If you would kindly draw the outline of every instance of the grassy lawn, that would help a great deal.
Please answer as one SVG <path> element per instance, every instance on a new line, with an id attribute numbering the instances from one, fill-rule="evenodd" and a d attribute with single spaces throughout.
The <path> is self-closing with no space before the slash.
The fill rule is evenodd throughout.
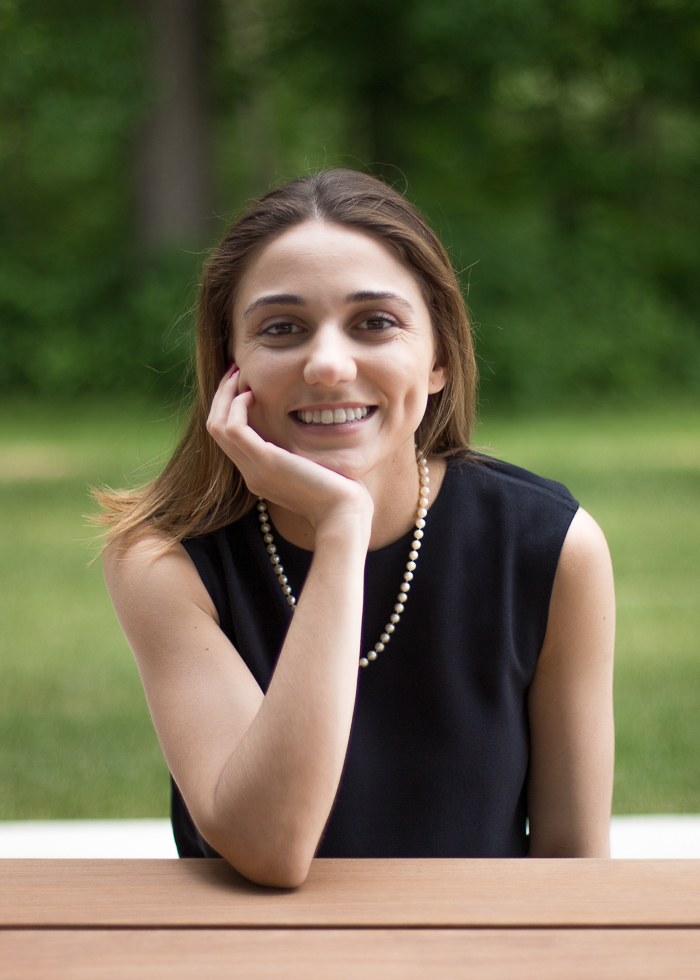
<path id="1" fill-rule="evenodd" d="M 94 532 L 81 517 L 91 506 L 85 491 L 90 482 L 125 483 L 138 467 L 159 456 L 170 442 L 174 423 L 155 424 L 156 415 L 144 405 L 88 404 L 72 408 L 10 404 L 0 407 L 0 715 L 0 815 L 2 819 L 166 816 L 168 811 L 168 776 L 146 707 L 136 667 L 116 620 L 102 580 L 100 563 L 85 567 L 94 553 L 87 545 Z"/>
<path id="2" fill-rule="evenodd" d="M 90 507 L 85 488 L 90 483 L 124 484 L 139 466 L 144 479 L 171 444 L 176 424 L 142 403 L 106 402 L 61 407 L 12 402 L 0 407 L 0 819 L 165 816 L 168 804 L 167 774 L 149 719 L 136 668 L 111 610 L 98 563 L 88 568 L 90 530 L 81 516 Z M 488 414 L 475 439 L 499 456 L 566 483 L 603 528 L 610 543 L 616 574 L 619 610 L 616 686 L 617 746 L 615 812 L 700 812 L 700 446 L 700 404 L 516 419 Z"/>

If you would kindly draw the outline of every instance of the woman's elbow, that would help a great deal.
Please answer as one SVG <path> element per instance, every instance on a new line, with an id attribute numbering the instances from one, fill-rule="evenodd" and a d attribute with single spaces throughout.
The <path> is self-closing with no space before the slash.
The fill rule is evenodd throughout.
<path id="1" fill-rule="evenodd" d="M 303 853 L 295 854 L 290 851 L 255 855 L 230 852 L 224 847 L 219 853 L 241 874 L 256 884 L 274 888 L 291 889 L 299 887 L 306 881 L 314 854 Z"/>
<path id="2" fill-rule="evenodd" d="M 296 840 L 284 839 L 274 840 L 274 832 L 261 839 L 246 839 L 242 836 L 219 831 L 202 832 L 204 837 L 233 868 L 252 882 L 269 887 L 289 889 L 299 887 L 307 878 L 318 842 L 312 841 L 305 835 L 298 835 Z"/>

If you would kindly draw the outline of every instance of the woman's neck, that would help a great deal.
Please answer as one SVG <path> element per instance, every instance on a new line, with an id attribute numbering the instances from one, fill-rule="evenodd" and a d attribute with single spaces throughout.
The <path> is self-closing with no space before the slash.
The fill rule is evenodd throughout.
<path id="1" fill-rule="evenodd" d="M 369 550 L 373 551 L 386 546 L 404 536 L 415 523 L 419 494 L 419 479 L 417 463 L 412 459 L 401 466 L 396 460 L 380 474 L 371 472 L 364 481 L 374 501 L 374 512 Z M 314 547 L 314 530 L 306 519 L 273 503 L 268 503 L 270 516 L 278 534 L 284 539 L 299 547 L 312 551 Z M 445 459 L 435 457 L 429 460 L 430 482 L 429 507 L 434 503 L 443 481 L 446 470 Z"/>

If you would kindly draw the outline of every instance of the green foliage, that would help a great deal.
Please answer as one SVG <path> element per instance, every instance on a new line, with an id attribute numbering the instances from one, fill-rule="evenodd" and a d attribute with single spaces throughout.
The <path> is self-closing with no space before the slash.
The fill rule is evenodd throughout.
<path id="1" fill-rule="evenodd" d="M 143 69 L 144 36 L 129 4 L 115 0 L 95 5 L 84 0 L 19 0 L 15 3 L 5 0 L 0 9 L 0 163 L 2 178 L 0 256 L 0 387 L 69 394 L 92 390 L 151 389 L 156 375 L 178 370 L 188 354 L 165 332 L 186 309 L 187 288 L 195 272 L 196 258 L 180 253 L 151 259 L 140 254 L 133 240 L 132 199 L 134 195 L 132 144 L 149 100 Z"/>
<path id="2" fill-rule="evenodd" d="M 474 0 L 350 1 L 332 6 L 323 0 L 296 0 L 295 77 L 313 93 L 313 101 L 346 107 L 345 151 L 354 138 L 355 153 L 407 191 L 431 216 L 471 279 L 470 301 L 478 321 L 485 396 L 531 403 L 617 393 L 639 397 L 658 387 L 700 388 L 700 246 L 695 230 L 700 220 L 700 21 L 696 2 L 625 2 L 589 0 Z"/>
<path id="3" fill-rule="evenodd" d="M 611 396 L 640 399 L 662 389 L 700 390 L 700 240 L 700 20 L 697 0 L 352 0 L 208 0 L 207 55 L 219 214 L 228 215 L 272 183 L 326 165 L 366 166 L 403 188 L 423 208 L 443 236 L 461 270 L 478 328 L 484 399 L 529 406 Z M 155 96 L 147 69 L 150 41 L 136 6 L 126 0 L 1 0 L 0 5 L 0 222 L 0 385 L 9 388 L 62 392 L 172 388 L 179 383 L 190 350 L 180 327 L 202 257 L 181 250 L 161 257 L 142 253 L 134 242 L 136 184 L 132 149 Z M 213 219 L 212 237 L 223 231 L 224 221 Z"/>

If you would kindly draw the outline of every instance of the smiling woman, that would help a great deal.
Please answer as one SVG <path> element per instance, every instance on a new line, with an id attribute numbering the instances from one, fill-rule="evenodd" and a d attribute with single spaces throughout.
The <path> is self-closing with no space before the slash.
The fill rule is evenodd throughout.
<path id="1" fill-rule="evenodd" d="M 364 484 L 371 494 L 375 511 L 385 511 L 386 518 L 373 521 L 370 548 L 381 547 L 405 532 L 405 517 L 414 509 L 416 484 L 415 435 L 425 414 L 428 397 L 444 389 L 445 367 L 438 364 L 430 314 L 414 275 L 378 241 L 355 229 L 313 220 L 299 224 L 280 235 L 255 258 L 241 277 L 233 307 L 233 355 L 241 370 L 235 382 L 255 391 L 246 415 L 249 425 L 266 441 Z M 271 515 L 281 534 L 293 542 L 307 547 L 314 534 L 307 520 L 294 508 L 278 507 L 273 497 Z M 223 421 L 213 411 L 209 430 Z M 222 391 L 224 410 L 228 419 L 229 403 Z M 226 434 L 222 430 L 216 441 L 225 444 Z"/>
<path id="2" fill-rule="evenodd" d="M 469 450 L 475 381 L 474 355 L 466 312 L 454 273 L 438 240 L 408 201 L 374 178 L 349 171 L 328 171 L 275 189 L 253 205 L 229 231 L 209 260 L 200 295 L 197 343 L 199 391 L 188 432 L 161 476 L 140 491 L 99 494 L 109 529 L 104 572 L 118 615 L 135 654 L 158 735 L 173 778 L 173 823 L 180 856 L 224 856 L 243 873 L 263 884 L 292 886 L 304 881 L 312 856 L 599 856 L 607 854 L 612 772 L 611 675 L 614 612 L 609 558 L 602 534 L 564 487 Z"/>

